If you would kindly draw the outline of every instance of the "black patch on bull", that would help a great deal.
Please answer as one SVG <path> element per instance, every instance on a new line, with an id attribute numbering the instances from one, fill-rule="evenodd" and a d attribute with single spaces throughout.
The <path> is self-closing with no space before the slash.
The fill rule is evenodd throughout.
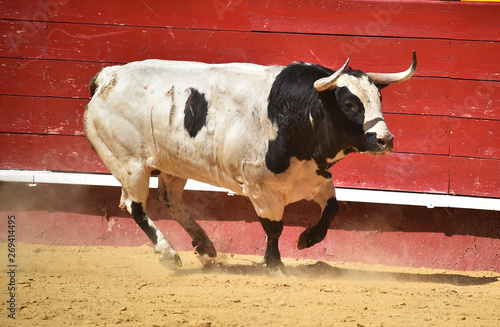
<path id="1" fill-rule="evenodd" d="M 353 94 L 347 87 L 343 86 L 336 89 L 337 98 L 338 98 L 341 110 L 344 115 L 350 120 L 358 124 L 364 124 L 364 116 L 365 110 L 364 106 L 358 97 Z"/>
<path id="2" fill-rule="evenodd" d="M 328 179 L 332 177 L 328 169 L 332 166 L 326 160 L 334 158 L 337 153 L 348 148 L 350 153 L 354 149 L 361 151 L 368 151 L 367 145 L 362 125 L 364 118 L 364 108 L 358 98 L 356 103 L 347 87 L 319 92 L 314 89 L 313 84 L 318 79 L 331 75 L 334 71 L 320 66 L 297 63 L 288 66 L 276 77 L 270 92 L 268 106 L 268 118 L 279 127 L 276 139 L 269 141 L 268 151 L 266 155 L 266 165 L 269 170 L 276 174 L 284 173 L 290 166 L 290 160 L 293 156 L 299 160 L 315 160 L 318 167 L 317 174 Z M 341 104 L 344 99 L 348 99 L 355 104 L 362 113 L 362 117 L 357 113 L 352 113 L 350 119 L 341 108 Z M 365 73 L 358 71 L 351 70 L 344 73 L 357 77 Z"/>
<path id="3" fill-rule="evenodd" d="M 267 240 L 267 245 L 265 254 L 264 261 L 269 269 L 283 269 L 284 266 L 281 260 L 278 244 L 279 237 L 282 233 L 283 229 L 283 221 L 272 221 L 266 218 L 258 217 L 266 234 Z"/>
<path id="4" fill-rule="evenodd" d="M 206 123 L 207 116 L 208 110 L 208 103 L 206 99 L 204 94 L 193 88 L 190 88 L 190 93 L 187 100 L 185 106 L 184 115 L 184 124 L 185 128 L 191 137 L 194 138 Z"/>
<path id="5" fill-rule="evenodd" d="M 155 246 L 158 242 L 157 236 L 155 228 L 149 225 L 148 219 L 143 209 L 142 203 L 134 202 L 131 203 L 131 207 L 132 215 L 134 220 L 137 224 L 149 238 L 152 242 Z"/>

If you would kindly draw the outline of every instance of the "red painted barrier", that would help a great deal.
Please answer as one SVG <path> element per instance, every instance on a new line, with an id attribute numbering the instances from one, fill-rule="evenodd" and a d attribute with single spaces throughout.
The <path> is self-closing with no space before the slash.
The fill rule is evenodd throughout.
<path id="1" fill-rule="evenodd" d="M 299 234 L 319 219 L 320 207 L 313 202 L 302 201 L 286 207 L 284 218 L 285 227 L 280 242 L 280 249 L 283 257 L 401 266 L 438 268 L 460 270 L 488 270 L 500 272 L 500 240 L 498 236 L 500 221 L 496 212 L 490 211 L 455 209 L 429 209 L 421 207 L 354 203 L 343 204 L 324 241 L 308 249 L 300 251 L 295 247 Z M 116 187 L 98 187 L 59 185 L 40 185 L 33 187 L 16 183 L 0 183 L 0 196 L 3 200 L 0 215 L 16 215 L 16 241 L 35 244 L 109 246 L 138 246 L 151 243 L 129 215 L 118 209 L 120 189 Z M 242 196 L 229 196 L 223 193 L 186 191 L 184 197 L 189 210 L 198 217 L 198 221 L 213 241 L 218 252 L 225 253 L 264 255 L 266 244 L 265 235 L 249 201 Z M 148 205 L 149 214 L 177 250 L 193 251 L 190 236 L 178 225 L 154 199 Z M 6 224 L 0 224 L 0 242 L 7 242 Z"/>

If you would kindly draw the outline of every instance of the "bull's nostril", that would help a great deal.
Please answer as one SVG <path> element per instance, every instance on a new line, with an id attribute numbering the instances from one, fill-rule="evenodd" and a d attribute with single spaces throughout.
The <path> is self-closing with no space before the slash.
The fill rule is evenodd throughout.
<path id="1" fill-rule="evenodd" d="M 393 146 L 393 137 L 390 137 L 386 138 L 381 138 L 377 139 L 377 144 L 384 149 L 391 151 Z"/>

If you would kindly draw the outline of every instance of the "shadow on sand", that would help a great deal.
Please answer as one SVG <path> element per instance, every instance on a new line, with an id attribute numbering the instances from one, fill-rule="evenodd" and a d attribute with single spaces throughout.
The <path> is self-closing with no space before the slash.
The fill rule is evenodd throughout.
<path id="1" fill-rule="evenodd" d="M 495 277 L 485 277 L 469 276 L 464 274 L 444 273 L 434 273 L 430 274 L 407 272 L 389 272 L 342 268 L 336 267 L 321 261 L 313 263 L 296 266 L 285 266 L 283 278 L 289 277 L 323 279 L 327 280 L 330 279 L 356 281 L 388 281 L 448 284 L 458 286 L 465 286 L 484 285 L 494 283 L 500 281 L 500 275 Z M 202 273 L 211 274 L 221 274 L 261 276 L 269 275 L 264 265 L 249 261 L 250 263 L 235 264 L 231 263 L 220 262 L 208 264 L 201 268 L 185 269 L 178 270 L 175 274 L 177 276 L 182 276 Z"/>

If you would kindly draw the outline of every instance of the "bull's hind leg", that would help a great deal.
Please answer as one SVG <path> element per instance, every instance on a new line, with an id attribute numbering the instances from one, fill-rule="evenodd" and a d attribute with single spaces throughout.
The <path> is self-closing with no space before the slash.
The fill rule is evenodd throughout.
<path id="1" fill-rule="evenodd" d="M 196 251 L 201 257 L 212 258 L 218 256 L 212 242 L 208 237 L 206 233 L 202 228 L 192 217 L 185 207 L 182 198 L 182 193 L 187 180 L 169 175 L 165 173 L 161 173 L 158 177 L 158 199 L 167 209 L 171 215 L 191 237 L 193 247 L 196 247 Z"/>
<path id="2" fill-rule="evenodd" d="M 135 169 L 129 169 L 127 175 L 129 177 L 122 181 L 122 187 L 121 206 L 126 208 L 129 213 L 137 224 L 155 245 L 155 251 L 160 254 L 160 262 L 169 269 L 173 269 L 177 267 L 181 267 L 182 263 L 178 254 L 171 244 L 146 214 L 144 210 L 149 192 L 149 174 L 139 168 L 137 172 L 132 171 Z"/>

